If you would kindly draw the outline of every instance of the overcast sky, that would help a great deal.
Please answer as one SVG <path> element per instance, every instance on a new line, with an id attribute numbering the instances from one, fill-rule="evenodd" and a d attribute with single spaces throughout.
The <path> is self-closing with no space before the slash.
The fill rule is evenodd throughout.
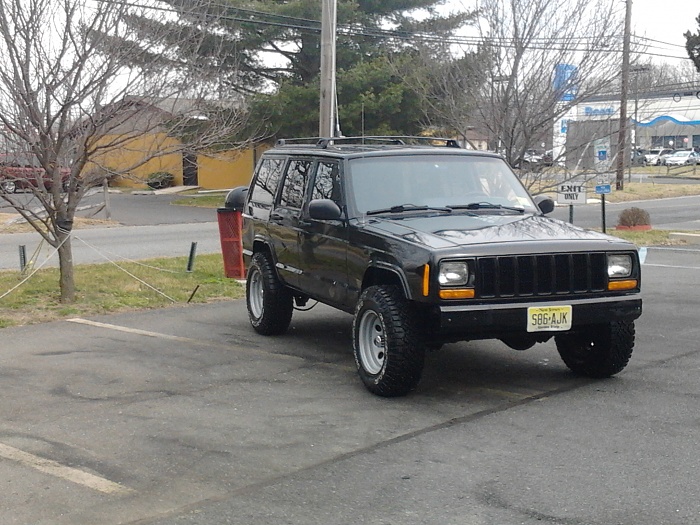
<path id="1" fill-rule="evenodd" d="M 696 0 L 632 0 L 632 32 L 638 36 L 644 36 L 648 38 L 670 44 L 650 43 L 653 47 L 648 50 L 656 55 L 666 55 L 665 57 L 657 56 L 654 60 L 666 60 L 677 65 L 680 60 L 689 60 L 684 48 L 685 41 L 683 34 L 687 31 L 698 32 L 698 26 L 695 19 L 700 13 L 700 1 Z M 479 0 L 446 0 L 446 6 L 458 10 L 473 7 Z M 625 0 L 619 0 L 623 7 Z"/>
<path id="2" fill-rule="evenodd" d="M 633 0 L 632 11 L 632 22 L 634 34 L 676 45 L 673 46 L 663 46 L 666 51 L 655 50 L 661 54 L 665 54 L 679 56 L 687 58 L 687 54 L 684 49 L 685 41 L 683 34 L 687 31 L 698 32 L 698 26 L 695 19 L 700 13 L 700 3 L 696 0 Z"/>

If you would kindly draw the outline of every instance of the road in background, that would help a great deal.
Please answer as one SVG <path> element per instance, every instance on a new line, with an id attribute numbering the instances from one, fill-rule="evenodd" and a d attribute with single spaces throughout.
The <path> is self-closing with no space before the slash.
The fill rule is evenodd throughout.
<path id="1" fill-rule="evenodd" d="M 620 212 L 626 208 L 637 207 L 644 209 L 650 214 L 652 227 L 656 229 L 686 231 L 696 230 L 700 231 L 700 196 L 681 197 L 616 203 L 612 204 L 606 201 L 606 227 L 613 230 L 617 223 Z M 600 201 L 588 204 L 574 206 L 574 224 L 586 228 L 600 229 L 602 225 L 602 207 Z M 569 221 L 569 206 L 559 206 L 548 216 L 559 219 Z M 600 196 L 589 195 L 589 200 Z"/>
<path id="2" fill-rule="evenodd" d="M 109 227 L 78 228 L 73 231 L 73 259 L 78 264 L 85 264 L 126 260 L 136 260 L 157 257 L 188 256 L 193 242 L 197 243 L 196 250 L 197 254 L 220 253 L 221 248 L 219 237 L 216 209 L 173 205 L 169 203 L 178 195 L 149 195 L 111 194 L 109 198 L 111 219 L 114 225 Z M 19 269 L 19 256 L 20 246 L 24 246 L 28 259 L 35 258 L 35 267 L 43 263 L 48 267 L 58 267 L 58 257 L 55 250 L 42 241 L 38 233 L 0 234 L 0 269 Z M 100 193 L 85 199 L 84 205 L 103 203 L 105 199 Z M 94 218 L 106 220 L 106 212 L 100 211 Z M 81 212 L 84 217 L 89 212 Z"/>
<path id="3" fill-rule="evenodd" d="M 197 254 L 220 253 L 220 245 L 216 209 L 171 205 L 175 195 L 144 195 L 116 194 L 110 196 L 110 208 L 115 227 L 78 229 L 74 231 L 73 253 L 76 264 L 96 263 L 116 260 L 174 256 L 188 256 L 192 242 L 197 242 Z M 649 211 L 653 228 L 679 231 L 700 230 L 700 196 L 673 198 L 611 204 L 606 204 L 606 221 L 608 229 L 614 229 L 620 211 L 631 206 L 637 206 Z M 36 257 L 37 265 L 47 260 L 46 266 L 58 266 L 58 258 L 36 233 L 0 235 L 0 269 L 19 269 L 19 247 L 24 246 L 29 258 L 39 249 Z M 586 228 L 601 228 L 601 204 L 577 205 L 574 210 L 574 224 Z M 559 206 L 548 216 L 564 220 L 569 220 L 569 206 Z M 86 202 L 101 202 L 101 195 L 93 195 Z M 104 212 L 100 212 L 96 218 L 104 218 Z"/>

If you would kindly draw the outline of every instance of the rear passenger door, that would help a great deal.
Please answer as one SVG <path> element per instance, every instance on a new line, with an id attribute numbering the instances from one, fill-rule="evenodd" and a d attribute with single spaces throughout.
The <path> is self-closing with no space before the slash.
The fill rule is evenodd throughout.
<path id="1" fill-rule="evenodd" d="M 281 279 L 290 286 L 297 287 L 301 271 L 299 263 L 299 241 L 300 237 L 299 222 L 309 177 L 313 163 L 311 159 L 299 158 L 291 158 L 287 164 L 281 190 L 278 199 L 269 216 L 268 231 L 270 241 L 275 257 L 275 262 Z"/>
<path id="2" fill-rule="evenodd" d="M 347 221 L 344 216 L 341 220 L 313 220 L 308 215 L 308 201 L 315 199 L 332 199 L 343 211 L 344 203 L 340 173 L 341 165 L 336 160 L 319 160 L 314 169 L 315 174 L 310 186 L 309 195 L 304 211 L 300 239 L 300 254 L 299 263 L 301 271 L 299 276 L 300 288 L 311 296 L 331 305 L 342 308 L 347 300 L 347 258 L 348 230 Z"/>

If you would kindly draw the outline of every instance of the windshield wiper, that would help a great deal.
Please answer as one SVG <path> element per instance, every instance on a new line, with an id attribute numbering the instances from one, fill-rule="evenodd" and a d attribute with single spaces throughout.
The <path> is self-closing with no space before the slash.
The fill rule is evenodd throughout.
<path id="1" fill-rule="evenodd" d="M 519 213 L 524 213 L 524 208 L 513 207 L 481 201 L 482 202 L 473 202 L 468 204 L 456 205 L 449 205 L 449 208 L 454 209 L 459 209 L 476 210 L 483 209 L 506 210 L 511 211 Z"/>
<path id="2" fill-rule="evenodd" d="M 438 207 L 423 205 L 403 204 L 385 208 L 367 211 L 365 215 L 374 215 L 386 213 L 401 213 L 411 211 L 433 211 L 452 212 L 451 207 Z"/>

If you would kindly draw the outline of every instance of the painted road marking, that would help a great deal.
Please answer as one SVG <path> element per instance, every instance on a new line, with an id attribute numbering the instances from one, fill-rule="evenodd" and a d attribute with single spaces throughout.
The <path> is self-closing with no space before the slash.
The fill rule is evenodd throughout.
<path id="1" fill-rule="evenodd" d="M 280 353 L 275 353 L 264 349 L 225 343 L 219 343 L 200 339 L 196 339 L 138 329 L 117 325 L 88 320 L 80 318 L 72 318 L 65 321 L 132 334 L 174 341 L 212 348 L 229 350 L 233 348 L 256 355 L 273 356 L 278 359 L 293 361 L 303 360 L 303 358 L 296 356 Z"/>
<path id="2" fill-rule="evenodd" d="M 119 331 L 132 334 L 183 342 L 190 343 L 195 343 L 200 345 L 221 347 L 222 345 L 200 340 L 161 333 L 132 328 L 116 325 L 104 323 L 78 318 L 66 319 L 70 322 Z"/>
<path id="3" fill-rule="evenodd" d="M 666 268 L 681 269 L 696 270 L 700 270 L 700 267 L 692 266 L 669 265 L 663 264 L 655 264 L 647 263 L 643 265 L 646 266 L 653 267 Z"/>
<path id="4" fill-rule="evenodd" d="M 0 458 L 4 458 L 53 476 L 69 481 L 106 494 L 115 495 L 122 495 L 134 493 L 134 491 L 122 485 L 89 473 L 70 467 L 61 464 L 55 461 L 31 454 L 5 444 L 0 443 Z"/>

